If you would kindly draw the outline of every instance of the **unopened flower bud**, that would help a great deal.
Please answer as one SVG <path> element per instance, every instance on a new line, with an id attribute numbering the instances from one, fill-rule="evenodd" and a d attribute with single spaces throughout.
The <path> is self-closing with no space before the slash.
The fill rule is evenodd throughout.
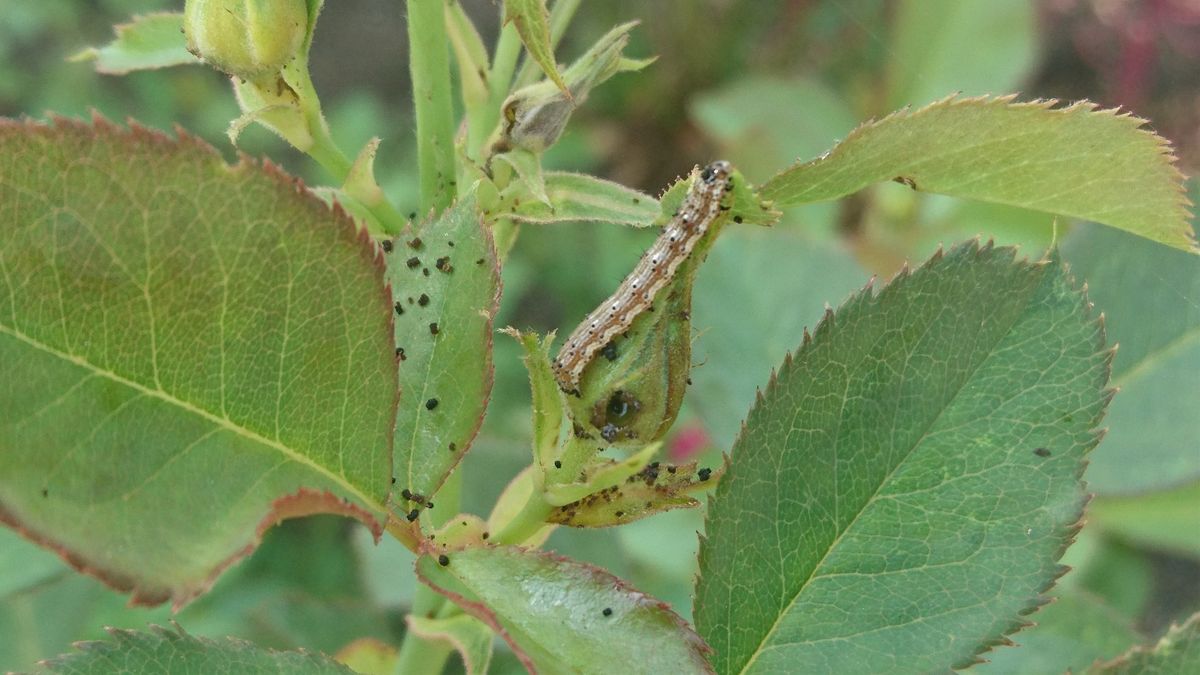
<path id="1" fill-rule="evenodd" d="M 299 54 L 307 34 L 309 17 L 307 3 L 303 0 L 187 0 L 184 12 L 184 29 L 188 50 L 211 65 L 231 75 L 248 80 L 278 71 Z"/>

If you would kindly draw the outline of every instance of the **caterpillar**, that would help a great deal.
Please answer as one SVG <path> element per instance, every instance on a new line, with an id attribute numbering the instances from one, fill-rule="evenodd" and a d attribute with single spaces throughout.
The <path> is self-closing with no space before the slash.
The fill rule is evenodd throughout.
<path id="1" fill-rule="evenodd" d="M 656 294 L 670 282 L 681 265 L 690 255 L 697 243 L 724 209 L 721 202 L 726 192 L 732 189 L 732 166 L 727 161 L 716 161 L 701 169 L 693 169 L 689 190 L 679 208 L 663 228 L 662 233 L 612 295 L 591 312 L 567 338 L 552 365 L 552 369 L 560 388 L 566 393 L 578 393 L 580 379 L 585 369 L 614 338 L 627 330 L 636 318 L 650 306 Z"/>

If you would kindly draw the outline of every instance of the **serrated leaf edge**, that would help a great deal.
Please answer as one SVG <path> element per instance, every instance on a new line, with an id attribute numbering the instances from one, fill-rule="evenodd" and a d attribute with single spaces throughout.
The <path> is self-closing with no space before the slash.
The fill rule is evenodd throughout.
<path id="1" fill-rule="evenodd" d="M 260 520 L 249 542 L 218 563 L 206 578 L 192 587 L 174 588 L 146 588 L 138 584 L 136 577 L 91 564 L 86 558 L 50 537 L 26 528 L 17 515 L 0 503 L 0 520 L 27 539 L 54 552 L 77 571 L 96 578 L 115 590 L 131 593 L 130 606 L 154 606 L 171 599 L 174 612 L 208 590 L 223 571 L 256 549 L 267 528 L 287 518 L 320 513 L 334 513 L 355 518 L 367 526 L 377 542 L 382 535 L 390 493 L 378 504 L 356 487 L 317 465 L 303 455 L 292 453 L 289 457 L 334 480 L 367 505 L 376 506 L 383 519 L 331 493 L 302 487 L 294 493 L 277 497 Z M 207 156 L 226 171 L 237 174 L 259 169 L 280 187 L 295 194 L 319 218 L 331 218 L 334 226 L 341 226 L 343 234 L 349 234 L 365 260 L 379 275 L 381 298 L 386 305 L 389 340 L 394 330 L 394 318 L 391 313 L 391 290 L 385 279 L 386 264 L 382 251 L 364 228 L 360 226 L 337 201 L 327 204 L 307 188 L 301 179 L 291 176 L 267 159 L 258 161 L 239 151 L 237 164 L 229 164 L 211 144 L 176 125 L 174 137 L 128 118 L 123 128 L 93 109 L 90 123 L 70 117 L 50 115 L 47 123 L 26 117 L 20 119 L 0 118 L 0 135 L 9 132 L 43 134 L 59 132 L 89 136 L 107 135 L 118 140 L 133 140 L 171 153 L 187 148 Z M 278 449 L 284 446 L 209 413 L 205 414 L 216 423 L 239 429 L 238 433 Z M 398 387 L 389 406 L 394 420 L 400 393 Z M 389 446 L 387 453 L 390 465 L 394 454 Z M 120 378 L 136 388 L 143 385 Z M 189 404 L 187 408 L 202 412 Z"/>
<path id="2" fill-rule="evenodd" d="M 852 294 L 835 310 L 827 306 L 824 314 L 811 333 L 805 327 L 800 348 L 787 353 L 778 369 L 773 368 L 765 388 L 758 389 L 750 411 L 764 403 L 766 396 L 778 387 L 778 373 L 792 367 L 793 362 L 806 358 L 815 343 L 827 339 L 838 314 L 857 310 L 859 305 L 883 301 L 889 295 L 898 292 L 911 277 L 913 271 L 907 264 L 876 293 L 874 276 L 860 290 Z M 1105 433 L 1099 425 L 1107 411 L 1107 405 L 1116 391 L 1106 387 L 1101 394 L 1104 400 L 1099 413 L 1092 421 L 1093 437 L 1083 448 L 1084 459 L 1075 472 L 1081 486 L 1081 494 L 1074 523 L 1063 530 L 1064 542 L 1052 560 L 1058 561 L 1074 541 L 1085 520 L 1085 508 L 1091 497 L 1086 491 L 1086 484 L 1081 480 L 1087 465 L 1086 457 L 1099 443 Z M 1009 254 L 1014 265 L 1036 266 L 1047 264 L 1050 260 L 1016 260 L 1017 247 L 996 247 L 991 239 L 982 245 L 977 237 L 951 249 L 950 255 L 972 253 L 976 256 Z M 962 662 L 948 665 L 952 670 L 960 670 L 985 660 L 978 657 L 998 646 L 1013 645 L 1008 637 L 1035 623 L 1018 618 L 991 640 L 981 643 L 975 652 Z M 1053 600 L 1047 594 L 1071 568 L 1057 563 L 1051 577 L 1026 606 L 1017 611 L 1018 617 L 1028 616 Z M 1103 315 L 1092 320 L 1096 330 L 1096 350 L 1102 354 L 1105 383 L 1109 379 L 1115 348 L 1105 349 L 1105 332 Z M 698 567 L 693 588 L 698 588 L 701 581 L 707 536 L 698 532 Z M 919 269 L 930 269 L 948 259 L 945 250 L 940 246 Z M 1092 313 L 1093 305 L 1087 300 L 1085 284 L 1080 290 L 1084 320 Z M 748 411 L 732 447 L 736 447 L 747 432 Z M 719 499 L 718 491 L 709 494 L 706 519 Z M 723 453 L 723 470 L 727 476 L 731 465 L 731 455 Z M 693 596 L 698 608 L 700 597 L 695 591 Z M 1064 268 L 1064 275 L 1070 280 L 1065 263 L 1061 263 Z"/>

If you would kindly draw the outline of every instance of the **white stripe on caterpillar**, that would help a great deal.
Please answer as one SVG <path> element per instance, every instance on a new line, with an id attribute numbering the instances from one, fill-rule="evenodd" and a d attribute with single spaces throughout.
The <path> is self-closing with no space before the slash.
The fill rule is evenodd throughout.
<path id="1" fill-rule="evenodd" d="M 689 190 L 677 212 L 663 228 L 662 233 L 612 295 L 591 312 L 566 340 L 553 364 L 553 371 L 561 389 L 568 393 L 577 393 L 580 379 L 585 368 L 610 341 L 627 330 L 636 318 L 650 306 L 656 294 L 670 282 L 683 261 L 690 255 L 696 244 L 721 213 L 721 199 L 730 188 L 731 165 L 724 161 L 715 161 L 703 169 L 693 168 Z"/>

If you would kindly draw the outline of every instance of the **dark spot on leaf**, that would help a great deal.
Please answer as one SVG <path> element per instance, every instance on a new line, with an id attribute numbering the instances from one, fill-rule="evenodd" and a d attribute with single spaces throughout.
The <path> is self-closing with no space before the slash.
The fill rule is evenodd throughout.
<path id="1" fill-rule="evenodd" d="M 401 496 L 406 500 L 411 500 L 412 494 L 409 489 L 405 488 L 401 490 Z"/>
<path id="2" fill-rule="evenodd" d="M 1051 456 L 1052 453 L 1049 449 L 1040 447 L 1033 450 L 1033 453 L 1038 456 L 1043 458 Z"/>
<path id="3" fill-rule="evenodd" d="M 447 274 L 453 271 L 453 267 L 450 263 L 450 259 L 448 256 L 444 256 L 437 259 L 434 266 L 440 271 Z"/>
<path id="4" fill-rule="evenodd" d="M 624 516 L 624 511 L 616 511 L 615 514 L 617 518 L 620 518 Z"/>
<path id="5" fill-rule="evenodd" d="M 415 211 L 409 213 L 408 216 L 409 219 L 415 219 L 417 214 L 416 213 Z"/>
<path id="6" fill-rule="evenodd" d="M 423 275 L 427 277 L 430 276 L 430 272 L 428 268 L 423 268 L 422 271 Z"/>
<path id="7" fill-rule="evenodd" d="M 561 461 L 559 460 L 555 460 L 554 463 L 555 468 L 560 469 L 561 469 L 562 465 Z"/>
<path id="8" fill-rule="evenodd" d="M 452 241 L 448 241 L 448 245 L 452 248 L 455 247 L 455 243 Z M 452 183 L 453 185 L 453 180 Z"/>
<path id="9" fill-rule="evenodd" d="M 697 473 L 698 479 L 702 482 L 706 481 L 710 478 L 711 474 L 711 468 L 701 468 Z"/>
<path id="10" fill-rule="evenodd" d="M 457 451 L 457 447 L 455 442 L 450 442 L 448 445 L 448 450 L 451 452 L 455 452 Z"/>
<path id="11" fill-rule="evenodd" d="M 893 181 L 903 184 L 915 191 L 919 189 L 916 182 L 912 177 L 904 176 L 898 176 L 894 178 L 893 177 Z"/>
<path id="12" fill-rule="evenodd" d="M 406 520 L 410 522 L 415 521 L 419 516 L 419 509 L 412 509 L 406 516 Z"/>
<path id="13" fill-rule="evenodd" d="M 438 563 L 442 566 L 449 566 L 450 560 L 448 556 L 444 554 L 440 554 L 438 558 Z"/>
<path id="14" fill-rule="evenodd" d="M 743 218 L 739 215 L 735 215 L 733 218 L 734 222 L 739 224 L 743 222 Z"/>
<path id="15" fill-rule="evenodd" d="M 404 311 L 403 306 L 401 302 L 398 301 L 394 303 L 394 308 L 398 316 L 399 315 L 403 315 Z"/>
<path id="16" fill-rule="evenodd" d="M 429 324 L 430 333 L 433 335 L 438 335 L 439 333 L 438 323 L 434 322 Z"/>
<path id="17" fill-rule="evenodd" d="M 602 610 L 602 614 L 607 617 L 612 615 L 613 611 L 611 608 L 605 608 Z"/>
<path id="18" fill-rule="evenodd" d="M 393 476 L 391 479 L 391 484 L 393 484 L 394 485 L 397 481 L 396 477 Z"/>
<path id="19" fill-rule="evenodd" d="M 483 265 L 485 262 L 485 258 L 480 258 L 475 261 L 476 266 L 477 265 Z"/>
<path id="20" fill-rule="evenodd" d="M 402 361 L 406 360 L 405 348 L 400 347 L 396 347 L 395 354 L 397 358 Z"/>
<path id="21" fill-rule="evenodd" d="M 40 491 L 44 499 L 48 497 L 48 489 L 44 488 Z"/>
<path id="22" fill-rule="evenodd" d="M 425 406 L 427 410 L 431 410 L 435 409 L 438 405 L 438 400 L 435 398 L 431 398 L 426 401 Z"/>
<path id="23" fill-rule="evenodd" d="M 410 258 L 406 261 L 406 266 L 411 269 L 418 267 L 420 264 L 419 258 L 414 256 Z"/>
<path id="24" fill-rule="evenodd" d="M 392 241 L 388 239 L 381 240 L 381 247 L 385 253 L 389 253 L 393 250 L 393 245 Z"/>
<path id="25" fill-rule="evenodd" d="M 485 540 L 489 539 L 490 535 L 490 533 L 486 531 L 482 533 L 481 537 Z"/>
<path id="26" fill-rule="evenodd" d="M 415 250 L 419 250 L 422 246 L 422 241 L 419 236 L 407 241 L 407 245 L 411 248 Z"/>
<path id="27" fill-rule="evenodd" d="M 424 307 L 428 305 L 430 301 L 429 295 L 422 293 L 417 300 L 417 304 L 422 307 Z"/>

